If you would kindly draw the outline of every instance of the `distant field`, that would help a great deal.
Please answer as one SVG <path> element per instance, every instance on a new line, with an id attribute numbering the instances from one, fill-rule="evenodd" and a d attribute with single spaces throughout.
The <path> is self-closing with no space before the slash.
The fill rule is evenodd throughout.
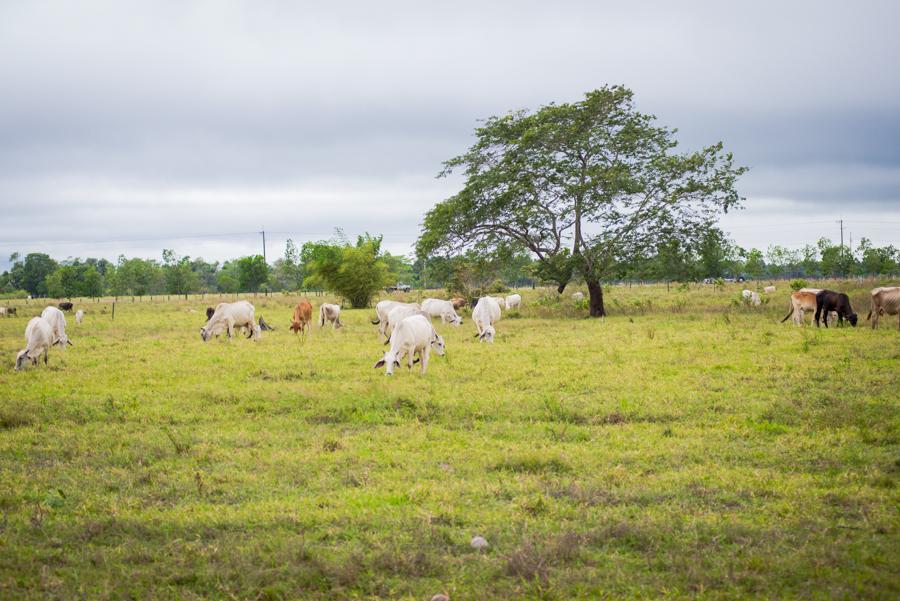
<path id="1" fill-rule="evenodd" d="M 742 285 L 608 288 L 608 319 L 592 320 L 566 296 L 557 304 L 546 290 L 524 291 L 525 307 L 500 321 L 495 345 L 477 342 L 468 313 L 461 328 L 435 324 L 447 341 L 448 357 L 433 357 L 426 376 L 403 369 L 390 379 L 372 367 L 383 351 L 370 310 L 344 311 L 342 331 L 318 330 L 303 344 L 286 329 L 295 297 L 248 297 L 276 330 L 260 340 L 200 341 L 206 299 L 117 304 L 114 322 L 107 303 L 84 303 L 88 316 L 81 326 L 68 317 L 73 349 L 51 351 L 49 368 L 12 369 L 26 323 L 43 305 L 18 303 L 20 316 L 0 322 L 0 598 L 117 599 L 425 599 L 444 591 L 453 599 L 697 598 L 899 598 L 900 594 L 900 333 L 893 317 L 872 332 L 865 320 L 870 283 L 829 284 L 850 293 L 861 327 L 820 329 L 777 323 L 787 313 L 789 292 L 784 284 L 757 310 L 733 305 Z M 468 543 L 477 534 L 491 545 L 477 552 Z M 316 309 L 328 297 L 310 297 Z"/>

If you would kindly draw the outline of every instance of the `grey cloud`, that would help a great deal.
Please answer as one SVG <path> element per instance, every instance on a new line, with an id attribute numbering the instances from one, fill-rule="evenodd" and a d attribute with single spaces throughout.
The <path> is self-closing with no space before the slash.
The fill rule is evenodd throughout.
<path id="1" fill-rule="evenodd" d="M 120 243 L 97 243 L 102 237 L 127 239 L 250 231 L 276 221 L 292 232 L 331 232 L 334 226 L 394 234 L 393 249 L 408 250 L 425 210 L 453 191 L 455 180 L 433 180 L 441 162 L 466 149 L 479 118 L 554 101 L 570 101 L 605 83 L 622 83 L 635 90 L 638 107 L 679 130 L 685 149 L 722 140 L 751 171 L 740 184 L 749 208 L 735 219 L 781 222 L 785 213 L 801 216 L 814 208 L 837 212 L 850 201 L 874 216 L 900 213 L 900 76 L 895 64 L 900 44 L 894 30 L 900 6 L 892 2 L 652 2 L 637 6 L 608 2 L 465 2 L 434 6 L 422 2 L 314 4 L 270 1 L 249 3 L 0 3 L 0 207 L 0 254 L 27 240 L 84 240 L 86 244 L 33 244 L 59 255 L 96 253 Z M 177 238 L 168 243 L 123 242 L 104 256 L 182 246 L 186 254 L 223 258 L 252 250 L 255 242 Z"/>

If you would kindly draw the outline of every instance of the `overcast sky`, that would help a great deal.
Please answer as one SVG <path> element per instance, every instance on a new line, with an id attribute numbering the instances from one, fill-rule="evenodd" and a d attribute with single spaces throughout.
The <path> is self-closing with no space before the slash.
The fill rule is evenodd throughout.
<path id="1" fill-rule="evenodd" d="M 159 258 L 161 249 L 218 260 L 260 251 L 259 229 L 267 229 L 269 260 L 282 255 L 285 237 L 302 241 L 331 237 L 333 230 L 382 233 L 391 252 L 409 253 L 426 210 L 458 189 L 459 179 L 434 179 L 443 161 L 467 149 L 478 119 L 516 109 L 581 99 L 584 92 L 608 84 L 624 84 L 635 92 L 637 107 L 678 130 L 684 150 L 721 140 L 750 171 L 738 184 L 747 208 L 722 221 L 741 246 L 800 245 L 839 235 L 837 220 L 844 218 L 846 235 L 900 246 L 900 2 L 543 2 L 185 2 L 115 2 L 0 2 L 0 269 L 11 251 L 44 251 L 56 257 L 133 255 Z"/>

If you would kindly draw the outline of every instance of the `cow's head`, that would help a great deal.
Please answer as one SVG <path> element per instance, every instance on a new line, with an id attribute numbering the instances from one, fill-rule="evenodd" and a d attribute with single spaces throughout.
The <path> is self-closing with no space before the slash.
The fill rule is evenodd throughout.
<path id="1" fill-rule="evenodd" d="M 430 343 L 433 350 L 440 356 L 445 356 L 445 344 L 443 339 L 440 335 L 433 331 L 433 337 Z"/>
<path id="2" fill-rule="evenodd" d="M 493 343 L 494 338 L 495 334 L 495 329 L 490 325 L 485 327 L 481 334 L 477 336 L 481 341 L 485 341 L 491 343 Z"/>
<path id="3" fill-rule="evenodd" d="M 378 369 L 386 365 L 386 375 L 391 376 L 393 372 L 394 367 L 400 367 L 400 364 L 393 352 L 389 351 L 384 353 L 383 358 L 377 362 L 374 366 L 375 369 Z"/>
<path id="4" fill-rule="evenodd" d="M 213 335 L 210 329 L 207 329 L 207 327 L 201 327 L 200 330 L 201 339 L 205 342 L 209 340 Z"/>
<path id="5" fill-rule="evenodd" d="M 857 324 L 858 319 L 858 315 L 855 313 L 851 313 L 848 318 L 849 321 L 854 328 Z"/>
<path id="6" fill-rule="evenodd" d="M 16 357 L 15 371 L 21 371 L 25 365 L 25 361 L 29 358 L 27 349 L 19 352 Z"/>

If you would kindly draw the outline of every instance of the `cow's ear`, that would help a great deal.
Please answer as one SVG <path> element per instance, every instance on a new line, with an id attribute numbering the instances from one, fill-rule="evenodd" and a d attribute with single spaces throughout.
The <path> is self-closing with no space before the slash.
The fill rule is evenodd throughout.
<path id="1" fill-rule="evenodd" d="M 374 366 L 375 369 L 377 369 L 384 366 L 385 362 L 383 359 L 381 360 L 379 360 Z"/>
<path id="2" fill-rule="evenodd" d="M 399 361 L 395 359 L 394 362 L 394 364 L 396 367 L 400 367 L 400 365 Z"/>

